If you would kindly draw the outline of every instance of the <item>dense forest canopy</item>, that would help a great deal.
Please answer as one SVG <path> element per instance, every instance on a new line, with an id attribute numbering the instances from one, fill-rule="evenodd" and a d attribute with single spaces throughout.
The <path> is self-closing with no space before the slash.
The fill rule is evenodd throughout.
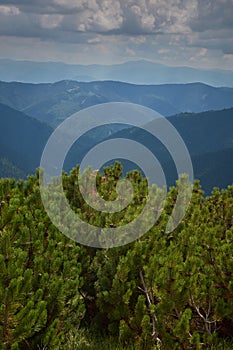
<path id="1" fill-rule="evenodd" d="M 166 225 L 177 197 L 178 186 L 170 187 L 165 206 L 158 220 L 148 233 L 129 245 L 110 249 L 97 249 L 81 245 L 63 235 L 51 222 L 42 205 L 39 188 L 39 172 L 25 180 L 0 179 L 0 348 L 4 350 L 55 349 L 69 349 L 72 334 L 87 330 L 96 335 L 110 338 L 120 345 L 120 349 L 219 349 L 232 337 L 233 319 L 233 286 L 232 282 L 233 266 L 233 185 L 221 191 L 214 187 L 211 196 L 204 197 L 199 182 L 195 181 L 191 203 L 184 218 L 177 228 L 171 233 L 166 233 Z M 95 212 L 84 203 L 77 185 L 79 168 L 72 169 L 70 174 L 63 173 L 63 184 L 66 195 L 72 209 L 86 221 L 101 227 L 108 227 L 122 225 L 140 212 L 147 198 L 147 182 L 137 170 L 127 174 L 134 187 L 133 203 L 123 212 L 105 215 Z M 97 177 L 97 186 L 100 194 L 107 200 L 116 198 L 116 183 L 121 178 L 122 170 L 120 162 L 105 168 L 105 182 L 99 173 Z M 76 345 L 72 349 L 96 349 L 85 340 L 80 346 Z M 158 190 L 155 186 L 154 196 L 158 196 Z"/>

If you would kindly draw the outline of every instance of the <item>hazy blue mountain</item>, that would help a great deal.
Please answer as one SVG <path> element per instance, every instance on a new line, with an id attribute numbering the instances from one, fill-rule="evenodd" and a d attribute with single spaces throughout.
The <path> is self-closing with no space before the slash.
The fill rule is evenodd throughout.
<path id="1" fill-rule="evenodd" d="M 35 170 L 39 165 L 43 150 L 49 137 L 53 131 L 51 127 L 19 111 L 0 103 L 0 128 L 1 132 L 0 141 L 0 177 L 14 177 L 19 178 L 35 172 Z M 70 168 L 76 165 L 82 158 L 85 154 L 86 149 L 95 145 L 98 141 L 111 135 L 115 132 L 122 129 L 126 125 L 114 125 L 104 126 L 100 129 L 96 128 L 81 137 L 77 145 L 71 149 L 66 162 Z"/>
<path id="2" fill-rule="evenodd" d="M 194 172 L 194 177 L 201 180 L 201 183 L 207 194 L 214 186 L 225 187 L 233 182 L 233 108 L 220 111 L 211 111 L 197 114 L 193 113 L 187 114 L 182 114 L 169 117 L 168 119 L 175 127 L 182 137 L 188 149 L 192 159 Z M 167 183 L 170 185 L 174 183 L 177 178 L 177 174 L 174 162 L 164 145 L 150 134 L 139 128 L 131 128 L 129 129 L 120 131 L 111 136 L 111 138 L 120 137 L 134 140 L 144 145 L 153 152 L 159 161 L 166 176 Z M 125 163 L 126 172 L 133 169 L 134 165 Z M 150 123 L 156 125 L 156 121 Z"/>
<path id="3" fill-rule="evenodd" d="M 50 122 L 53 126 L 75 111 L 83 108 L 81 101 L 85 107 L 97 103 L 116 101 L 124 101 L 144 104 L 154 109 L 159 100 L 161 107 L 168 108 L 168 103 L 170 111 L 211 109 L 225 107 L 233 104 L 233 89 L 227 88 L 215 88 L 200 84 L 149 86 L 139 86 L 116 82 L 79 83 L 74 81 L 63 81 L 53 84 L 0 83 L 0 101 L 7 104 L 0 103 L 0 127 L 1 132 L 0 145 L 0 175 L 21 177 L 29 173 L 33 173 L 39 165 L 43 149 L 52 131 L 51 127 L 41 121 Z M 179 113 L 168 118 L 182 136 L 192 157 L 195 177 L 200 179 L 205 190 L 209 191 L 214 185 L 223 187 L 232 182 L 233 130 L 233 108 L 216 111 L 209 111 L 198 113 Z M 65 170 L 69 170 L 81 161 L 83 155 L 91 148 L 101 140 L 113 137 L 126 137 L 141 142 L 153 152 L 159 160 L 165 172 L 169 185 L 174 183 L 177 176 L 174 164 L 165 147 L 149 135 L 134 128 L 123 130 L 121 125 L 111 126 L 96 129 L 84 136 L 71 149 L 65 162 Z M 31 117 L 24 113 L 30 113 Z M 34 119 L 32 115 L 40 120 Z"/>
<path id="4" fill-rule="evenodd" d="M 18 61 L 6 59 L 0 59 L 0 80 L 9 81 L 36 82 L 34 83 L 47 82 L 52 82 L 69 79 L 83 81 L 108 80 L 114 80 L 128 82 L 138 84 L 155 84 L 180 83 L 201 82 L 215 86 L 226 86 L 233 87 L 233 71 L 214 69 L 196 69 L 188 67 L 173 67 L 145 60 L 137 61 L 131 61 L 119 64 L 109 65 L 93 65 L 67 64 L 60 62 L 44 62 Z"/>
<path id="5" fill-rule="evenodd" d="M 39 120 L 47 123 L 55 127 L 66 118 L 72 114 L 87 107 L 102 103 L 111 102 L 130 102 L 146 106 L 155 110 L 163 115 L 168 116 L 184 112 L 201 112 L 209 110 L 218 110 L 233 107 L 233 88 L 216 88 L 201 83 L 183 84 L 147 85 L 137 85 L 113 81 L 93 82 L 88 83 L 65 80 L 52 84 L 41 84 L 13 83 L 0 82 L 0 102 L 19 110 Z"/>
<path id="6" fill-rule="evenodd" d="M 192 113 L 184 113 L 179 115 L 173 116 L 168 119 L 177 129 L 184 140 L 191 154 L 197 155 L 221 150 L 229 148 L 233 148 L 233 108 L 229 109 L 225 109 L 220 111 L 210 111 L 196 114 Z"/>
<path id="7" fill-rule="evenodd" d="M 50 127 L 25 114 L 0 103 L 0 157 L 1 159 L 0 164 L 1 176 L 12 176 L 15 168 L 16 172 L 15 176 L 18 177 L 24 174 L 34 173 L 35 169 L 39 166 L 43 149 L 52 131 Z"/>
<path id="8" fill-rule="evenodd" d="M 0 80 L 9 81 L 30 82 L 34 83 L 53 82 L 60 80 L 69 79 L 74 79 L 74 76 L 79 76 L 86 81 L 96 80 L 85 72 L 85 66 L 79 65 L 71 65 L 60 62 L 39 62 L 18 60 L 4 59 L 0 59 Z"/>
<path id="9" fill-rule="evenodd" d="M 205 190 L 206 194 L 210 194 L 214 186 L 215 187 L 225 188 L 233 183 L 233 148 L 232 148 L 222 150 L 192 157 L 193 166 L 194 168 L 195 178 L 200 179 L 202 187 Z"/>

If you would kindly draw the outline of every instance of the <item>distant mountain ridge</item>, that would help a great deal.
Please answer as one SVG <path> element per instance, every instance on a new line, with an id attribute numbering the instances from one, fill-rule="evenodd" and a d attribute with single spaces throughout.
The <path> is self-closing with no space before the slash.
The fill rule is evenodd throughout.
<path id="1" fill-rule="evenodd" d="M 58 125 L 65 119 L 74 113 L 85 108 L 98 104 L 110 102 L 129 102 L 146 106 L 156 111 L 165 116 L 169 116 L 183 112 L 201 112 L 211 110 L 218 110 L 233 107 L 233 88 L 217 88 L 200 83 L 182 84 L 148 85 L 137 85 L 113 81 L 102 81 L 89 83 L 66 80 L 50 84 L 36 84 L 0 82 L 0 102 L 48 124 L 55 128 Z"/>
<path id="2" fill-rule="evenodd" d="M 144 60 L 134 61 L 129 61 L 124 63 L 108 65 L 93 64 L 89 65 L 75 64 L 66 64 L 62 62 L 43 62 L 21 61 L 6 59 L 0 59 L 0 80 L 9 81 L 16 81 L 38 83 L 42 83 L 55 82 L 61 80 L 76 80 L 83 81 L 114 80 L 138 84 L 161 84 L 180 83 L 201 82 L 209 85 L 218 86 L 224 86 L 233 87 L 233 71 L 229 70 L 211 69 L 200 69 L 188 67 L 184 67 L 168 66 L 164 64 Z"/>
<path id="3" fill-rule="evenodd" d="M 199 113 L 184 113 L 172 116 L 167 118 L 170 123 L 175 127 L 184 141 L 190 154 L 192 160 L 195 179 L 200 179 L 203 187 L 208 194 L 214 186 L 223 187 L 233 183 L 233 108 L 219 111 L 210 111 Z M 131 139 L 142 144 L 154 154 L 161 164 L 169 185 L 173 184 L 177 177 L 175 165 L 167 149 L 156 139 L 150 134 L 138 128 L 133 128 L 119 131 L 109 138 L 122 138 Z M 150 122 L 151 127 L 156 126 L 157 120 Z"/>
<path id="4" fill-rule="evenodd" d="M 169 117 L 168 119 L 176 128 L 184 140 L 190 152 L 194 169 L 194 177 L 200 180 L 205 191 L 209 193 L 214 186 L 225 187 L 233 182 L 233 108 L 219 111 L 211 111 L 199 113 L 184 113 Z M 0 104 L 0 128 L 1 132 L 0 145 L 0 177 L 25 177 L 28 173 L 33 173 L 40 163 L 40 159 L 45 145 L 52 132 L 52 128 L 44 123 L 39 121 L 5 105 Z M 176 177 L 175 168 L 171 158 L 161 145 L 154 139 L 138 129 L 133 128 L 122 130 L 113 129 L 111 125 L 111 128 L 102 127 L 83 136 L 79 142 L 72 147 L 65 161 L 65 170 L 68 171 L 81 161 L 82 157 L 94 146 L 101 140 L 119 137 L 130 138 L 143 144 L 153 152 L 160 162 L 165 173 L 168 185 L 173 184 Z"/>

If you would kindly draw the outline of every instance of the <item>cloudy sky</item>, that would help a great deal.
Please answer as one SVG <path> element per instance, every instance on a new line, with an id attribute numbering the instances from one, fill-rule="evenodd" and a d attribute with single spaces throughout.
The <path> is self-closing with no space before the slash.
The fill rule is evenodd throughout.
<path id="1" fill-rule="evenodd" d="M 96 63 L 110 64 L 123 62 L 129 60 L 146 59 L 171 65 L 183 65 L 196 67 L 233 69 L 233 0 L 91 0 L 10 0 L 0 1 L 0 58 L 26 59 L 40 61 L 61 61 L 69 63 L 81 63 L 85 64 Z"/>

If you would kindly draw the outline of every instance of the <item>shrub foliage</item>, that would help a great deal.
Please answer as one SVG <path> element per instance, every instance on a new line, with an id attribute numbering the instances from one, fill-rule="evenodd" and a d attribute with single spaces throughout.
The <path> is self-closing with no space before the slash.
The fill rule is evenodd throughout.
<path id="1" fill-rule="evenodd" d="M 108 336 L 119 341 L 125 349 L 134 342 L 136 349 L 206 349 L 232 336 L 233 318 L 233 185 L 222 191 L 215 188 L 210 197 L 205 197 L 198 182 L 194 184 L 192 199 L 184 219 L 172 233 L 166 233 L 166 225 L 177 196 L 177 186 L 171 187 L 159 219 L 149 232 L 136 241 L 125 246 L 108 249 L 98 249 L 82 246 L 63 235 L 53 226 L 42 205 L 39 188 L 39 173 L 24 180 L 0 179 L 0 348 L 4 350 L 54 349 L 58 346 L 65 346 L 68 334 L 77 332 L 81 328 L 87 328 L 96 334 Z M 66 194 L 72 208 L 88 222 L 101 227 L 122 225 L 140 212 L 147 197 L 147 182 L 138 171 L 131 172 L 126 177 L 132 182 L 135 192 L 132 202 L 127 209 L 114 215 L 99 213 L 89 208 L 82 198 L 77 185 L 79 167 L 71 171 L 70 175 L 63 173 L 63 183 Z M 97 174 L 97 186 L 100 194 L 108 201 L 116 198 L 116 184 L 122 175 L 121 165 L 117 162 L 114 166 L 106 167 L 104 181 L 101 174 Z M 154 186 L 154 196 L 159 196 L 159 190 Z"/>

